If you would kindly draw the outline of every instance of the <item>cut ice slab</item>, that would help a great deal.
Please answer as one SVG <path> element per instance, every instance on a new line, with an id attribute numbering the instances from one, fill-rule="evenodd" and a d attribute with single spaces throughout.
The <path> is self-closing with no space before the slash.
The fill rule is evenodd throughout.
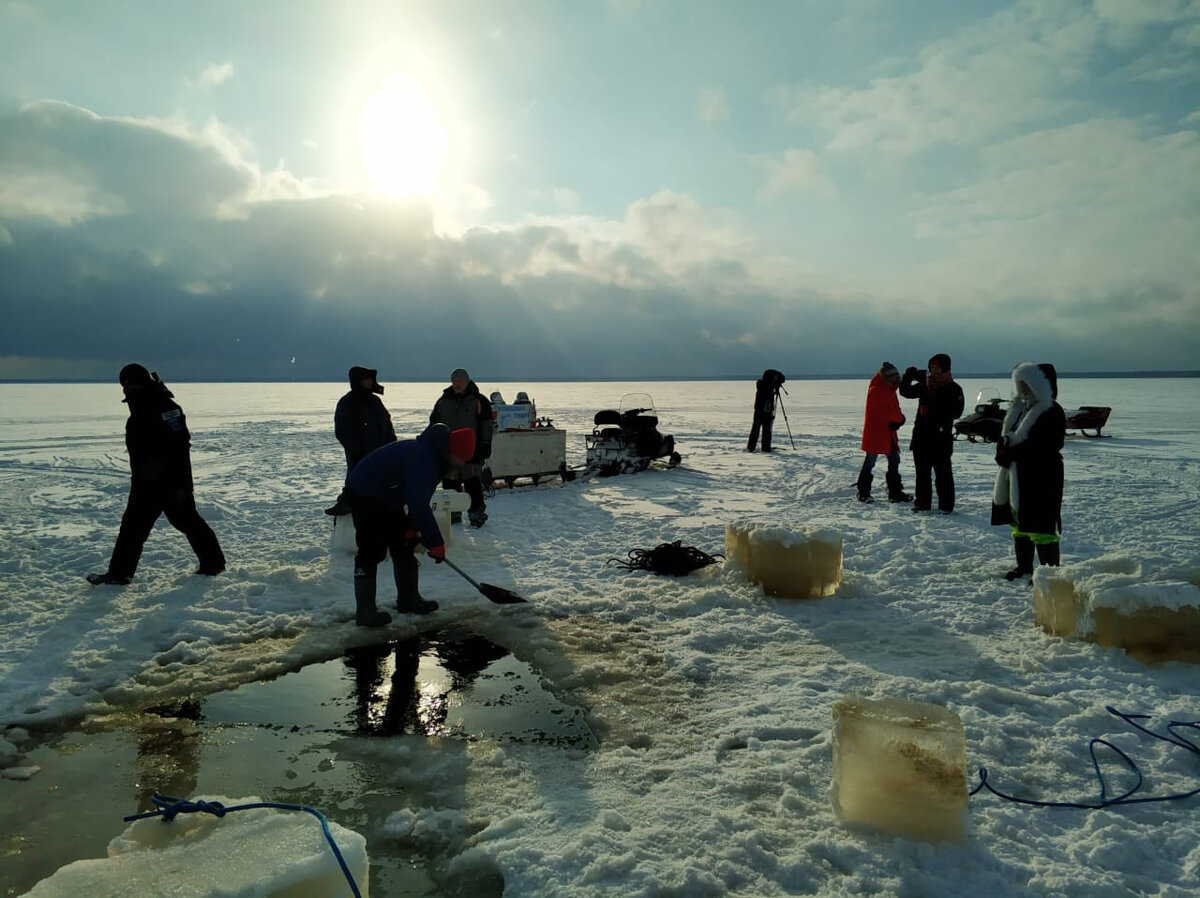
<path id="1" fill-rule="evenodd" d="M 157 817 L 135 821 L 108 845 L 108 858 L 85 859 L 66 865 L 25 893 L 29 898 L 124 898 L 131 895 L 220 896 L 229 898 L 340 898 L 349 893 L 349 885 L 316 817 L 306 813 L 264 809 L 231 812 L 221 818 L 205 813 L 182 814 L 167 824 Z M 363 896 L 368 894 L 368 859 L 364 837 L 331 821 L 329 828 Z M 256 798 L 234 799 L 207 797 L 228 807 L 260 801 Z"/>
<path id="2" fill-rule="evenodd" d="M 892 698 L 875 701 L 852 695 L 837 702 L 833 708 L 833 782 L 831 797 L 837 819 L 844 824 L 860 824 L 910 839 L 960 842 L 965 839 L 967 802 L 965 738 L 961 719 L 949 709 L 933 704 Z"/>
<path id="3" fill-rule="evenodd" d="M 1080 638 L 1103 645 L 1120 647 L 1140 660 L 1154 662 L 1168 660 L 1200 662 L 1200 587 L 1188 582 L 1130 582 L 1128 577 L 1090 574 L 1083 565 L 1064 567 L 1038 567 L 1033 577 L 1033 600 L 1035 621 L 1052 635 Z"/>
<path id="4" fill-rule="evenodd" d="M 840 584 L 842 573 L 842 533 L 833 530 L 810 528 L 788 529 L 755 521 L 735 521 L 726 525 L 725 548 L 728 566 L 745 571 L 750 583 L 761 584 L 766 595 L 793 598 L 810 598 L 832 595 Z"/>

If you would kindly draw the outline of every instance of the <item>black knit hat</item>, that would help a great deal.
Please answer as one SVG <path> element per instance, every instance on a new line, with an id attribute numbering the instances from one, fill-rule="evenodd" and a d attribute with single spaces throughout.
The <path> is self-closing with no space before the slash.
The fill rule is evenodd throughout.
<path id="1" fill-rule="evenodd" d="M 928 361 L 928 366 L 931 367 L 936 364 L 940 367 L 943 373 L 951 372 L 951 358 L 948 354 L 940 353 L 931 357 Z"/>
<path id="2" fill-rule="evenodd" d="M 130 363 L 122 368 L 119 375 L 119 382 L 122 386 L 135 385 L 148 385 L 152 383 L 153 379 L 149 371 L 142 365 L 135 363 Z"/>

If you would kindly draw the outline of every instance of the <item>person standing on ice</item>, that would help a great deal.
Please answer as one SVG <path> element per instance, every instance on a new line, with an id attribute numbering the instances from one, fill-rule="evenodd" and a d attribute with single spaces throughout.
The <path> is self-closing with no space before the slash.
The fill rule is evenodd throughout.
<path id="1" fill-rule="evenodd" d="M 360 460 L 373 450 L 396 440 L 396 436 L 390 415 L 379 397 L 385 391 L 377 379 L 377 370 L 356 366 L 348 370 L 350 389 L 337 403 L 335 411 L 335 436 L 344 449 L 347 467 L 347 479 Z M 338 516 L 350 514 L 350 508 L 344 489 L 333 506 L 324 510 L 327 515 Z"/>
<path id="2" fill-rule="evenodd" d="M 146 540 L 159 516 L 165 514 L 170 524 L 186 536 L 200 563 L 196 574 L 214 576 L 225 570 L 226 560 L 215 535 L 196 509 L 190 455 L 190 436 L 183 411 L 159 376 L 134 362 L 122 368 L 119 378 L 130 413 L 126 425 L 126 443 L 131 469 L 131 488 L 116 543 L 106 572 L 86 575 L 92 585 L 127 585 L 133 578 Z"/>
<path id="3" fill-rule="evenodd" d="M 451 375 L 451 385 L 445 389 L 433 408 L 429 419 L 431 424 L 443 423 L 452 430 L 467 428 L 473 431 L 476 441 L 474 454 L 448 476 L 446 486 L 466 492 L 470 499 L 468 518 L 472 527 L 483 527 L 487 519 L 482 480 L 483 462 L 490 457 L 494 430 L 493 408 L 464 368 L 456 368 Z"/>
<path id="4" fill-rule="evenodd" d="M 772 451 L 771 442 L 773 424 L 778 393 L 786 379 L 782 373 L 773 369 L 766 369 L 756 383 L 752 428 L 748 440 L 747 451 L 754 452 L 759 441 L 759 435 L 761 429 L 761 445 L 763 453 Z"/>
<path id="5" fill-rule="evenodd" d="M 874 466 L 879 455 L 887 456 L 888 463 L 886 480 L 889 501 L 894 503 L 912 501 L 912 496 L 904 492 L 899 471 L 900 456 L 898 430 L 907 420 L 901 411 L 897 395 L 900 379 L 899 370 L 891 363 L 885 361 L 869 383 L 866 403 L 861 448 L 866 454 L 856 485 L 858 501 L 866 503 L 872 502 L 871 490 Z"/>
<path id="6" fill-rule="evenodd" d="M 354 565 L 354 589 L 356 604 L 356 622 L 359 626 L 378 627 L 387 625 L 392 618 L 376 606 L 376 571 L 390 551 L 397 594 L 397 610 L 402 613 L 427 614 L 437 610 L 437 603 L 425 600 L 419 593 L 419 568 L 413 552 L 418 539 L 426 546 L 429 555 L 439 564 L 445 559 L 445 544 L 429 502 L 446 472 L 463 464 L 475 454 L 475 432 L 467 427 L 451 431 L 443 424 L 433 424 L 415 439 L 389 443 L 368 454 L 355 468 L 345 483 L 358 547 Z"/>
<path id="7" fill-rule="evenodd" d="M 1014 397 L 1004 419 L 996 451 L 996 463 L 1000 466 L 995 483 L 991 521 L 993 525 L 1011 525 L 1017 565 L 1005 574 L 1005 579 L 1014 580 L 1032 575 L 1035 552 L 1042 565 L 1058 566 L 1060 561 L 1061 508 L 1064 485 L 1064 470 L 1061 452 L 1065 439 L 1065 413 L 1057 401 L 1057 374 L 1053 364 L 1022 362 L 1013 371 Z"/>
<path id="8" fill-rule="evenodd" d="M 950 355 L 940 353 L 929 358 L 927 371 L 921 371 L 913 366 L 907 368 L 899 388 L 900 396 L 919 399 L 917 415 L 913 428 L 910 446 L 913 456 L 915 484 L 914 512 L 932 510 L 933 482 L 935 478 L 939 512 L 946 514 L 952 513 L 955 503 L 955 486 L 951 463 L 954 442 L 953 423 L 963 413 L 964 399 L 961 387 L 952 379 Z"/>

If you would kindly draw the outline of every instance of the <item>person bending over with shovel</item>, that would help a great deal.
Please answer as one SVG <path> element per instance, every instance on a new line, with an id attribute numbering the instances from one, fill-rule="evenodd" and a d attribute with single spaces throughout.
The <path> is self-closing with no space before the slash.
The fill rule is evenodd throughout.
<path id="1" fill-rule="evenodd" d="M 378 566 L 390 551 L 397 591 L 397 608 L 400 613 L 427 614 L 437 610 L 438 603 L 426 600 L 418 593 L 419 567 L 413 551 L 419 538 L 437 564 L 445 561 L 445 544 L 429 502 L 446 472 L 464 464 L 475 452 L 475 432 L 468 427 L 451 431 L 443 424 L 432 424 L 415 439 L 393 442 L 372 451 L 357 464 L 345 483 L 356 535 L 357 551 L 354 568 L 354 586 L 357 626 L 386 627 L 392 616 L 376 607 L 376 574 Z"/>

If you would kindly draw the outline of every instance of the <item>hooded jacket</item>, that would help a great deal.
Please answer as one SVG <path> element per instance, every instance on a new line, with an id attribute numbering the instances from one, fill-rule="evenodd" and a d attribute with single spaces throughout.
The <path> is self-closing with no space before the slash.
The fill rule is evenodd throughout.
<path id="1" fill-rule="evenodd" d="M 863 451 L 872 454 L 887 455 L 899 447 L 898 434 L 891 424 L 901 425 L 905 419 L 901 410 L 897 396 L 898 384 L 890 384 L 877 372 L 872 378 L 868 387 L 861 447 Z"/>
<path id="2" fill-rule="evenodd" d="M 352 470 L 370 451 L 397 440 L 390 415 L 377 394 L 383 392 L 383 387 L 377 383 L 377 370 L 354 366 L 348 373 L 350 389 L 338 402 L 335 411 L 335 436 L 344 448 L 348 469 Z M 368 377 L 372 378 L 372 388 L 364 389 L 360 382 Z"/>
<path id="3" fill-rule="evenodd" d="M 126 423 L 125 441 L 130 460 L 131 478 L 134 483 L 166 488 L 193 490 L 193 481 L 190 460 L 190 435 L 182 409 L 174 400 L 171 392 L 156 376 L 153 381 L 135 391 L 129 391 L 124 402 L 129 405 L 130 415 Z"/>
<path id="4" fill-rule="evenodd" d="M 429 549 L 444 543 L 430 504 L 449 462 L 449 428 L 435 423 L 414 439 L 395 441 L 372 451 L 357 465 L 347 478 L 346 489 L 353 502 L 356 497 L 381 503 L 396 512 L 404 511 L 412 525 L 420 531 L 423 544 Z"/>
<path id="5" fill-rule="evenodd" d="M 778 391 L 786 380 L 785 376 L 780 372 L 774 369 L 767 369 L 756 382 L 755 403 L 754 410 L 755 416 L 761 419 L 774 419 L 776 400 Z"/>
<path id="6" fill-rule="evenodd" d="M 1065 413 L 1057 401 L 1057 375 L 1052 365 L 1023 362 L 1013 370 L 1014 397 L 1003 421 L 995 459 L 1000 467 L 994 486 L 992 524 L 1014 524 L 1024 533 L 1054 534 L 1061 531 L 1061 508 L 1064 480 L 1064 470 L 1061 452 L 1065 439 Z M 1027 398 L 1021 395 L 1021 383 L 1027 384 L 1032 395 Z"/>

